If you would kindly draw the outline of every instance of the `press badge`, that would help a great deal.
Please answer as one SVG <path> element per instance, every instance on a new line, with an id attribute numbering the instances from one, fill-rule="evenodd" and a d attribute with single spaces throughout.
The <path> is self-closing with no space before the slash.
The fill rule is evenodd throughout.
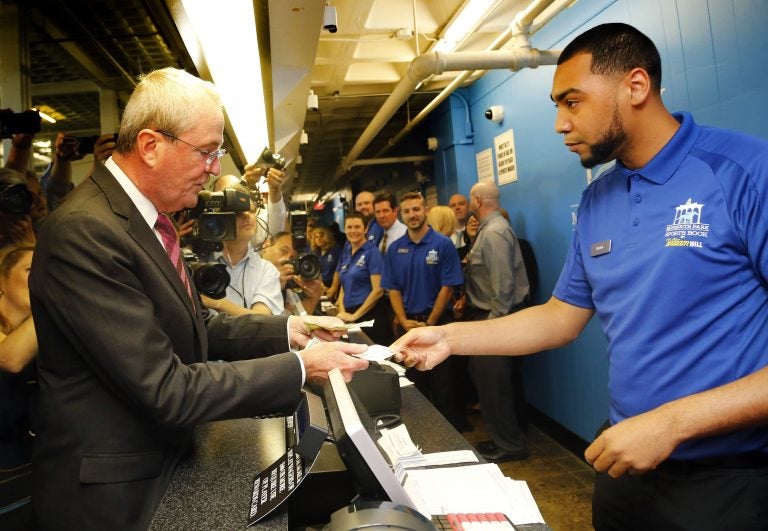
<path id="1" fill-rule="evenodd" d="M 591 245 L 590 252 L 590 257 L 595 257 L 610 253 L 612 240 L 603 240 L 605 241 L 596 242 Z"/>

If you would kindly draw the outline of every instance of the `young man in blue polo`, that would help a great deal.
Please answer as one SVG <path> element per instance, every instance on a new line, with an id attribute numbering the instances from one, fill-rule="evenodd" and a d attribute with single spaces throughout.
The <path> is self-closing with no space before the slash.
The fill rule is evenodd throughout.
<path id="1" fill-rule="evenodd" d="M 457 251 L 450 239 L 434 231 L 426 222 L 426 207 L 424 199 L 419 192 L 410 192 L 403 195 L 400 202 L 400 211 L 407 228 L 406 235 L 393 242 L 387 249 L 382 284 L 383 288 L 389 290 L 389 298 L 398 323 L 398 336 L 413 328 L 442 324 L 452 321 L 452 299 L 454 288 L 463 284 L 463 276 Z M 440 412 L 460 431 L 468 431 L 470 427 L 466 417 L 462 394 L 455 391 L 463 380 L 458 379 L 459 364 L 454 360 L 427 374 L 409 370 L 408 375 L 423 394 L 429 398 Z"/>
<path id="2" fill-rule="evenodd" d="M 550 95 L 557 108 L 555 127 L 569 150 L 577 154 L 585 168 L 616 159 L 616 165 L 590 184 L 582 195 L 571 249 L 550 301 L 498 319 L 414 330 L 393 344 L 398 359 L 425 370 L 435 366 L 452 353 L 523 355 L 563 346 L 574 340 L 596 313 L 608 340 L 610 423 L 587 449 L 584 456 L 596 471 L 592 523 L 597 531 L 663 529 L 695 531 L 768 528 L 768 221 L 768 142 L 739 133 L 697 125 L 689 113 L 670 114 L 661 99 L 661 59 L 653 42 L 632 26 L 616 23 L 597 26 L 580 35 L 561 52 Z"/>

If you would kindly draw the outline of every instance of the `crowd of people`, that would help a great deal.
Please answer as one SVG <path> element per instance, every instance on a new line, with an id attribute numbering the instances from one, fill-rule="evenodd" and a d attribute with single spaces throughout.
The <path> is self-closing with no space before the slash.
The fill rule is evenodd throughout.
<path id="1" fill-rule="evenodd" d="M 550 95 L 557 108 L 556 130 L 586 168 L 616 159 L 616 165 L 585 190 L 567 263 L 549 301 L 534 307 L 525 257 L 494 182 L 481 182 L 429 209 L 421 193 L 359 192 L 340 232 L 310 219 L 304 239 L 319 263 L 317 276 L 307 277 L 296 268 L 303 252 L 286 216 L 280 169 L 247 167 L 243 176 L 221 176 L 212 187 L 259 194 L 264 183 L 266 206 L 236 213 L 237 232 L 209 257 L 227 271 L 229 279 L 223 298 L 200 297 L 190 279 L 181 237 L 193 230 L 193 221 L 174 214 L 194 207 L 210 176 L 221 173 L 224 114 L 216 87 L 181 70 L 167 68 L 144 75 L 126 106 L 118 136 L 106 133 L 95 142 L 93 171 L 79 186 L 72 183 L 71 162 L 80 155 L 66 135 L 58 135 L 53 162 L 41 178 L 28 172 L 32 135 L 16 134 L 0 176 L 0 430 L 0 527 L 31 528 L 32 510 L 39 528 L 145 529 L 175 466 L 188 448 L 193 428 L 201 422 L 289 411 L 297 404 L 303 383 L 323 381 L 338 366 L 347 380 L 369 363 L 356 357 L 365 347 L 338 341 L 340 324 L 374 319 L 370 338 L 391 348 L 417 386 L 458 430 L 470 430 L 467 410 L 475 400 L 492 439 L 477 444 L 478 453 L 492 463 L 528 458 L 527 441 L 516 414 L 515 357 L 571 343 L 597 313 L 609 342 L 611 415 L 584 455 L 597 472 L 592 516 L 596 529 L 756 529 L 768 522 L 768 452 L 766 382 L 768 375 L 766 197 L 766 142 L 748 136 L 697 125 L 688 113 L 670 114 L 661 100 L 661 60 L 648 37 L 626 24 L 602 24 L 577 37 L 560 55 Z M 660 237 L 675 204 L 685 211 L 680 223 L 693 223 L 694 195 L 720 224 L 702 226 L 708 241 L 685 249 Z M 664 203 L 665 211 L 649 208 L 642 222 L 662 232 L 633 231 L 631 246 L 621 241 L 641 220 L 633 205 Z M 336 302 L 337 317 L 318 316 L 323 295 Z M 177 104 L 169 110 L 162 102 L 170 94 Z M 324 340 L 308 345 L 313 334 Z"/>

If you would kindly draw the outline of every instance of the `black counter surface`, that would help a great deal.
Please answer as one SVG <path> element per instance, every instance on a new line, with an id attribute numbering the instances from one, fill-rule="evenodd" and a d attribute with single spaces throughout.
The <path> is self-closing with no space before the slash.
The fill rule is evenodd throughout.
<path id="1" fill-rule="evenodd" d="M 263 469 L 269 466 L 285 452 L 285 431 L 283 418 L 267 419 L 241 419 L 215 422 L 200 426 L 196 431 L 191 454 L 179 464 L 151 524 L 151 530 L 228 530 L 245 529 L 249 509 L 253 478 Z M 472 449 L 467 442 L 413 386 L 402 388 L 401 416 L 415 444 L 421 447 L 424 453 Z M 288 517 L 285 509 L 281 507 L 251 529 L 288 530 Z M 550 530 L 547 525 L 527 525 L 517 527 L 527 531 Z"/>

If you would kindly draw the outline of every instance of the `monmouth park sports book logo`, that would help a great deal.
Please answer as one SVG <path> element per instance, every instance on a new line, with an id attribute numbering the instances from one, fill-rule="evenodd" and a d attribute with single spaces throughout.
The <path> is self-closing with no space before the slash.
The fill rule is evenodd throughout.
<path id="1" fill-rule="evenodd" d="M 684 247 L 703 248 L 703 240 L 709 237 L 709 224 L 703 223 L 703 210 L 704 204 L 693 202 L 692 198 L 688 198 L 687 202 L 676 207 L 674 217 L 672 224 L 666 225 L 665 238 L 665 247 Z"/>

